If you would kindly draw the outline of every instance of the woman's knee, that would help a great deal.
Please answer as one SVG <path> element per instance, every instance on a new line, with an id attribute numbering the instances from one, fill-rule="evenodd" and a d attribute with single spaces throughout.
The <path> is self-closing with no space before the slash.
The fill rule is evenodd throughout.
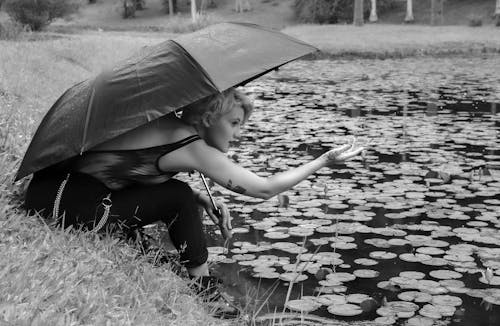
<path id="1" fill-rule="evenodd" d="M 171 182 L 171 186 L 173 186 L 173 190 L 179 202 L 193 202 L 195 198 L 193 190 L 188 184 L 182 181 L 175 179 L 173 179 L 168 182 Z"/>

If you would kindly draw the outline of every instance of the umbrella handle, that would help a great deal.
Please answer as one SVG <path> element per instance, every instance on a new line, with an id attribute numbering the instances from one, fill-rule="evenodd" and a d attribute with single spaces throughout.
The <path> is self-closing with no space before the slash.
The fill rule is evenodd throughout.
<path id="1" fill-rule="evenodd" d="M 214 213 L 219 219 L 219 225 L 223 234 L 223 235 L 226 240 L 225 246 L 226 248 L 227 242 L 227 241 L 231 239 L 232 237 L 231 231 L 227 230 L 222 224 L 222 213 L 220 209 L 218 208 L 212 195 L 209 188 L 204 175 L 200 172 L 199 173 L 201 178 L 203 182 L 205 188 L 208 194 L 212 204 Z"/>
<path id="2" fill-rule="evenodd" d="M 213 209 L 217 216 L 220 217 L 222 216 L 220 209 L 218 208 L 212 195 L 206 180 L 205 176 L 200 172 L 199 173 L 205 188 L 213 206 Z"/>

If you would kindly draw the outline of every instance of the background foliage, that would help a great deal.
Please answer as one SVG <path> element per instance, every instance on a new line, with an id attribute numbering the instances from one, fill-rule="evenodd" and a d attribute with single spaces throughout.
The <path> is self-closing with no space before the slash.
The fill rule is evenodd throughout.
<path id="1" fill-rule="evenodd" d="M 30 0 L 3 0 L 3 8 L 14 20 L 24 25 L 29 26 L 31 30 L 36 31 L 41 30 L 56 18 L 64 17 L 77 11 L 79 7 L 79 2 L 76 0 L 36 0 L 38 1 Z"/>
<path id="2" fill-rule="evenodd" d="M 305 23 L 314 23 L 327 24 L 340 23 L 344 22 L 348 23 L 352 22 L 354 0 L 295 0 L 293 5 L 295 17 L 298 21 Z M 397 0 L 377 0 L 377 12 L 382 13 L 397 6 Z M 368 17 L 370 12 L 371 0 L 364 0 L 364 13 L 365 17 Z"/>

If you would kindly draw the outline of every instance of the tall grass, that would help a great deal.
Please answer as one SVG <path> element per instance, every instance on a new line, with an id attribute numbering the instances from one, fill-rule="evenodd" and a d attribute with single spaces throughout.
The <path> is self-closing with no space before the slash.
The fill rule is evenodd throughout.
<path id="1" fill-rule="evenodd" d="M 0 146 L 0 325 L 220 325 L 227 324 L 211 317 L 204 306 L 190 291 L 186 283 L 167 266 L 156 267 L 125 242 L 109 236 L 99 237 L 89 232 L 73 231 L 69 232 L 48 227 L 40 217 L 27 215 L 21 207 L 23 191 L 28 180 L 13 183 L 14 177 L 28 143 L 39 122 L 50 106 L 66 88 L 98 71 L 103 67 L 126 57 L 141 46 L 158 42 L 157 38 L 109 37 L 98 36 L 56 38 L 43 41 L 0 41 Z"/>

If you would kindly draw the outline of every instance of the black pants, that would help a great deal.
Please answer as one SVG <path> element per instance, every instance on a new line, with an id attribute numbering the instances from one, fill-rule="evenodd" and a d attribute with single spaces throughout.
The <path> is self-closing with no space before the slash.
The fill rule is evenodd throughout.
<path id="1" fill-rule="evenodd" d="M 72 225 L 89 229 L 93 229 L 99 222 L 104 213 L 103 199 L 110 194 L 111 204 L 109 217 L 104 227 L 111 230 L 118 227 L 123 231 L 127 233 L 136 228 L 159 221 L 165 222 L 169 229 L 170 238 L 180 254 L 181 260 L 187 268 L 198 266 L 206 262 L 208 255 L 201 217 L 192 190 L 188 184 L 175 179 L 156 185 L 138 185 L 118 190 L 111 190 L 95 178 L 85 174 L 77 173 L 71 173 L 62 193 L 59 208 L 59 215 L 64 214 L 64 227 Z M 56 196 L 61 184 L 67 177 L 67 173 L 38 172 L 34 176 L 28 188 L 25 202 L 28 209 L 37 211 L 46 218 L 52 217 Z"/>

